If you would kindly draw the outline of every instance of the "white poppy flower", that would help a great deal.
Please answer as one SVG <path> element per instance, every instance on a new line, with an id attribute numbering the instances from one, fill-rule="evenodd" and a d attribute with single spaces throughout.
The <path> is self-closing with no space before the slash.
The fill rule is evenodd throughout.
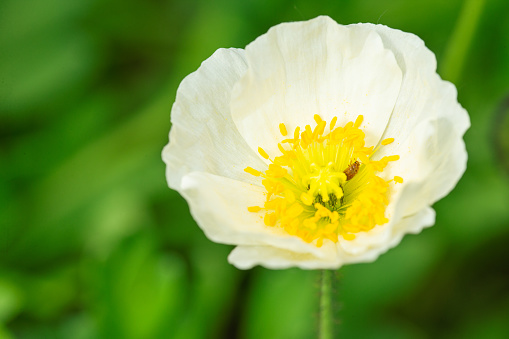
<path id="1" fill-rule="evenodd" d="M 170 187 L 180 192 L 189 204 L 192 215 L 208 237 L 215 242 L 237 245 L 227 260 L 237 267 L 245 270 L 259 264 L 269 268 L 300 267 L 310 269 L 333 269 L 349 263 L 373 261 L 382 253 L 398 244 L 405 233 L 417 233 L 434 223 L 435 213 L 431 205 L 451 191 L 465 170 L 467 156 L 462 136 L 469 126 L 468 114 L 458 103 L 455 86 L 437 76 L 435 56 L 417 36 L 380 25 L 362 24 L 342 26 L 325 16 L 304 22 L 284 23 L 274 27 L 243 49 L 219 49 L 194 72 L 181 82 L 172 111 L 172 126 L 169 143 L 163 150 L 167 179 Z"/>

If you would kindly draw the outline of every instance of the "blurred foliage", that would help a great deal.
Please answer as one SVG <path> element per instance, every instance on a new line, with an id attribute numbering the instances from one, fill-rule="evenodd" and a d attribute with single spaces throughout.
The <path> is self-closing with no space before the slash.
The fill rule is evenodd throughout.
<path id="1" fill-rule="evenodd" d="M 342 24 L 371 21 L 418 34 L 436 54 L 440 64 L 447 55 L 448 64 L 462 63 L 454 78 L 462 105 L 470 112 L 472 127 L 465 136 L 469 157 L 468 170 L 456 189 L 446 198 L 436 204 L 437 224 L 418 236 L 407 236 L 401 244 L 372 264 L 347 266 L 340 270 L 337 303 L 340 318 L 339 335 L 346 338 L 506 338 L 509 331 L 509 271 L 507 263 L 509 236 L 509 112 L 506 99 L 509 91 L 509 3 L 504 0 L 487 0 L 470 39 L 459 43 L 461 53 L 448 51 L 451 36 L 466 38 L 455 27 L 463 7 L 463 1 L 287 0 L 257 1 L 97 0 L 2 0 L 0 10 L 0 338 L 310 338 L 316 335 L 317 297 L 317 272 L 297 270 L 271 271 L 259 267 L 244 273 L 227 264 L 226 257 L 231 247 L 208 242 L 193 220 L 183 199 L 166 186 L 160 153 L 168 138 L 170 109 L 179 82 L 219 47 L 242 47 L 281 21 L 304 20 L 326 13 Z"/>

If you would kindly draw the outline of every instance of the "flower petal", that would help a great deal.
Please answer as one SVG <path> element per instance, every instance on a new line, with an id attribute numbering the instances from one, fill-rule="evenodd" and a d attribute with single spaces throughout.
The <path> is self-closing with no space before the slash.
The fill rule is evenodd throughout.
<path id="1" fill-rule="evenodd" d="M 176 101 L 173 106 L 171 115 L 172 127 L 170 135 L 170 143 L 164 148 L 162 156 L 166 166 L 166 175 L 170 187 L 179 191 L 182 177 L 192 171 L 204 171 L 248 182 L 255 182 L 255 178 L 242 170 L 247 166 L 261 167 L 265 166 L 256 154 L 250 149 L 237 130 L 231 117 L 229 104 L 232 88 L 246 69 L 243 50 L 235 49 L 220 49 L 204 62 L 197 71 L 186 77 L 178 88 Z"/>
<path id="2" fill-rule="evenodd" d="M 267 268 L 274 269 L 284 269 L 292 267 L 298 267 L 304 269 L 335 269 L 342 266 L 336 254 L 327 258 L 320 258 L 308 253 L 297 253 L 269 246 L 237 246 L 228 257 L 228 262 L 240 269 L 249 269 L 257 265 L 261 265 Z"/>
<path id="3" fill-rule="evenodd" d="M 389 28 L 381 25 L 359 24 L 358 29 L 368 31 L 375 29 L 381 37 L 385 46 L 392 50 L 400 67 L 403 71 L 401 90 L 383 138 L 394 138 L 395 142 L 382 148 L 376 157 L 398 153 L 400 160 L 392 163 L 384 173 L 388 179 L 396 175 L 404 177 L 404 185 L 396 185 L 395 190 L 401 189 L 410 182 L 418 183 L 422 189 L 409 198 L 415 203 L 407 203 L 407 209 L 403 212 L 403 216 L 416 213 L 420 209 L 430 205 L 440 199 L 452 190 L 466 169 L 467 155 L 462 137 L 470 125 L 468 114 L 457 101 L 457 90 L 451 83 L 442 80 L 436 72 L 436 60 L 434 55 L 416 35 Z"/>
<path id="4" fill-rule="evenodd" d="M 435 212 L 431 207 L 427 207 L 420 210 L 418 213 L 401 218 L 396 218 L 387 225 L 378 226 L 369 232 L 357 234 L 355 240 L 338 242 L 338 251 L 342 261 L 346 264 L 351 263 L 371 262 L 375 260 L 386 251 L 400 243 L 404 235 L 408 233 L 418 234 L 423 228 L 428 227 L 433 225 L 435 221 Z"/>
<path id="5" fill-rule="evenodd" d="M 317 248 L 314 244 L 310 244 L 295 236 L 289 235 L 280 228 L 266 226 L 263 221 L 262 214 L 248 212 L 247 207 L 260 205 L 265 200 L 264 189 L 258 186 L 203 172 L 192 172 L 182 178 L 181 193 L 190 206 L 191 213 L 208 238 L 218 243 L 248 245 L 267 245 L 297 253 L 307 253 L 318 257 L 327 258 L 330 254 L 326 247 Z"/>
<path id="6" fill-rule="evenodd" d="M 395 185 L 395 191 L 400 190 L 411 184 L 413 193 L 405 195 L 406 203 L 402 212 L 402 216 L 416 213 L 421 208 L 431 205 L 449 193 L 457 183 L 466 169 L 467 155 L 463 140 L 454 129 L 452 121 L 441 118 L 442 119 L 424 121 L 415 128 L 412 135 L 394 151 L 402 157 L 383 172 L 391 179 L 394 175 L 404 175 L 404 183 Z"/>
<path id="7" fill-rule="evenodd" d="M 281 139 L 278 126 L 280 122 L 285 123 L 290 133 L 298 126 L 313 125 L 313 114 L 318 114 L 325 120 L 330 121 L 334 116 L 338 116 L 337 127 L 349 121 L 354 121 L 358 115 L 363 114 L 366 122 L 362 125 L 366 132 L 366 144 L 372 145 L 377 143 L 385 129 L 400 89 L 402 73 L 392 52 L 384 47 L 381 39 L 374 29 L 360 29 L 356 26 L 341 26 L 328 17 L 319 17 L 306 22 L 283 23 L 274 27 L 246 47 L 246 58 L 249 69 L 234 88 L 231 105 L 233 119 L 240 132 L 254 151 L 260 146 L 273 156 L 279 153 L 276 145 Z"/>
<path id="8" fill-rule="evenodd" d="M 447 81 L 442 80 L 436 72 L 436 59 L 434 54 L 428 49 L 420 38 L 413 34 L 404 32 L 381 25 L 363 24 L 356 24 L 359 29 L 369 31 L 373 29 L 381 36 L 384 46 L 393 52 L 399 65 L 403 72 L 401 90 L 385 135 L 395 138 L 401 142 L 410 135 L 417 124 L 424 120 L 435 120 L 443 117 L 453 122 L 453 128 L 461 137 L 470 126 L 469 116 L 457 101 L 457 91 L 454 85 Z"/>

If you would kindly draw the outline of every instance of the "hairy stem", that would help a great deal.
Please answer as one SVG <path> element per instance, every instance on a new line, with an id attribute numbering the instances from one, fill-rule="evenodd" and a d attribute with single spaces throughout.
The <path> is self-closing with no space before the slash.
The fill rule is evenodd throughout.
<path id="1" fill-rule="evenodd" d="M 321 274 L 320 306 L 319 319 L 319 339 L 333 339 L 333 331 L 334 317 L 332 303 L 332 295 L 333 297 L 332 288 L 332 276 L 333 272 L 329 270 L 323 270 Z"/>

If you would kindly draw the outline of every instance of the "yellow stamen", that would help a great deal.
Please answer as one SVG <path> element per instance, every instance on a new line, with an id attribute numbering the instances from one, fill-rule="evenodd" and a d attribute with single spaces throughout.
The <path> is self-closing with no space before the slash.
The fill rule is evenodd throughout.
<path id="1" fill-rule="evenodd" d="M 350 233 L 348 234 L 344 234 L 342 235 L 345 240 L 354 240 L 356 236 L 354 235 L 356 234 L 352 234 Z"/>
<path id="2" fill-rule="evenodd" d="M 260 147 L 258 147 L 258 151 L 261 156 L 266 159 L 269 159 L 269 155 Z"/>
<path id="3" fill-rule="evenodd" d="M 264 218 L 264 221 L 265 225 L 270 226 L 275 226 L 276 222 L 277 222 L 277 218 L 275 213 L 267 213 Z"/>
<path id="4" fill-rule="evenodd" d="M 295 131 L 294 132 L 294 139 L 297 140 L 299 139 L 300 131 L 300 127 L 296 127 Z"/>
<path id="5" fill-rule="evenodd" d="M 282 136 L 286 136 L 287 135 L 287 131 L 286 127 L 284 123 L 280 123 L 279 125 L 279 129 Z"/>
<path id="6" fill-rule="evenodd" d="M 255 213 L 260 211 L 261 209 L 261 207 L 257 206 L 250 206 L 249 208 L 248 206 L 248 211 L 251 212 L 255 212 Z"/>
<path id="7" fill-rule="evenodd" d="M 261 174 L 262 173 L 250 167 L 247 167 L 243 170 L 246 172 L 254 176 L 260 176 Z"/>
<path id="8" fill-rule="evenodd" d="M 276 164 L 271 164 L 270 163 L 269 168 L 265 173 L 268 177 L 276 178 L 280 178 L 285 176 L 287 172 L 287 170 L 280 166 Z"/>
<path id="9" fill-rule="evenodd" d="M 294 203 L 290 208 L 288 208 L 286 215 L 291 218 L 295 218 L 299 216 L 304 210 L 302 206 L 298 203 Z"/>
<path id="10" fill-rule="evenodd" d="M 362 125 L 363 119 L 363 115 L 359 115 L 356 120 L 353 126 L 353 128 L 357 128 L 360 127 L 361 123 Z"/>
<path id="11" fill-rule="evenodd" d="M 388 138 L 383 140 L 382 140 L 381 144 L 385 146 L 385 145 L 392 144 L 390 143 L 394 142 L 394 138 Z"/>
<path id="12" fill-rule="evenodd" d="M 337 117 L 331 119 L 329 132 L 325 131 L 327 124 L 318 114 L 313 116 L 317 126 L 306 125 L 303 129 L 296 127 L 293 134 L 293 139 L 284 139 L 277 145 L 281 155 L 275 157 L 263 174 L 249 166 L 244 170 L 252 175 L 264 177 L 261 183 L 266 189 L 266 202 L 260 202 L 264 207 L 254 206 L 248 207 L 248 211 L 255 212 L 264 211 L 264 225 L 283 228 L 288 234 L 300 237 L 303 241 L 321 246 L 326 239 L 334 242 L 354 240 L 358 232 L 367 232 L 378 226 L 388 222 L 385 213 L 390 182 L 403 183 L 403 178 L 395 176 L 393 180 L 387 181 L 376 175 L 385 169 L 390 162 L 399 160 L 399 155 L 385 156 L 378 160 L 372 160 L 372 157 L 379 148 L 394 142 L 393 138 L 384 139 L 376 149 L 365 145 L 365 132 L 359 128 L 363 122 L 363 115 L 358 116 L 355 122 L 347 122 L 344 126 L 336 127 Z M 286 126 L 282 123 L 278 126 L 283 137 L 287 135 Z M 263 158 L 269 159 L 269 155 L 261 147 L 257 150 Z"/>
<path id="13" fill-rule="evenodd" d="M 334 117 L 331 122 L 330 125 L 330 130 L 332 131 L 334 128 L 337 121 L 337 117 Z"/>
<path id="14" fill-rule="evenodd" d="M 306 193 L 302 193 L 302 195 L 300 197 L 301 201 L 306 205 L 311 205 L 313 201 L 313 197 L 310 195 Z"/>

